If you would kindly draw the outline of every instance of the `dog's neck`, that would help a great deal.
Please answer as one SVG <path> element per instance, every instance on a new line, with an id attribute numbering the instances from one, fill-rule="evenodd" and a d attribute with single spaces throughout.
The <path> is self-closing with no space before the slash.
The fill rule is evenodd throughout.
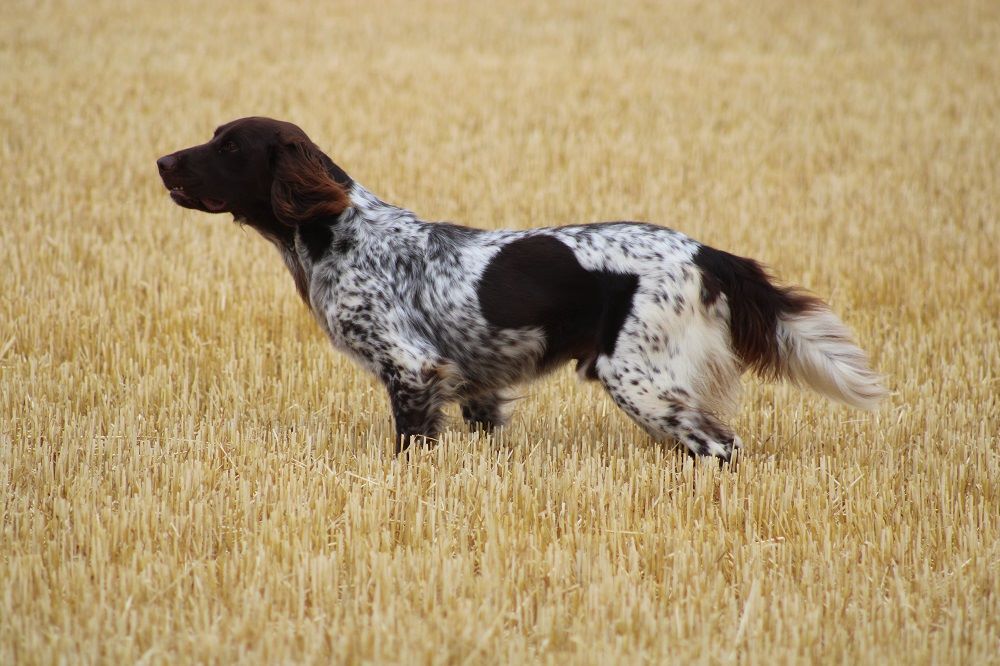
<path id="1" fill-rule="evenodd" d="M 253 216 L 234 215 L 234 221 L 242 226 L 249 226 L 256 230 L 259 234 L 275 246 L 292 276 L 298 293 L 307 306 L 311 307 L 309 295 L 309 280 L 304 267 L 299 260 L 295 245 L 295 230 L 290 227 L 279 222 L 269 210 Z"/>
<path id="2" fill-rule="evenodd" d="M 335 238 L 347 247 L 353 247 L 357 236 L 371 234 L 381 236 L 385 234 L 396 235 L 402 228 L 422 224 L 413 212 L 386 203 L 354 180 L 348 180 L 351 205 L 336 220 L 320 220 L 310 224 L 308 229 L 296 229 L 280 222 L 269 208 L 262 208 L 251 215 L 235 217 L 235 221 L 253 228 L 276 247 L 293 278 L 298 293 L 307 306 L 312 307 L 309 293 L 311 272 L 316 259 L 309 254 L 325 250 L 324 243 L 331 244 Z"/>
<path id="3" fill-rule="evenodd" d="M 342 216 L 340 221 L 346 226 L 352 226 L 357 233 L 391 233 L 392 228 L 412 225 L 421 223 L 413 212 L 387 203 L 383 201 L 357 182 L 353 182 L 349 194 L 351 205 Z"/>

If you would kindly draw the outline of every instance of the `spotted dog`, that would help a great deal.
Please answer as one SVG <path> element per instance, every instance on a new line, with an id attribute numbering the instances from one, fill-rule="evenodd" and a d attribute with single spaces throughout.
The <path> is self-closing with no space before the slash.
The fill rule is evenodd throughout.
<path id="1" fill-rule="evenodd" d="M 708 247 L 676 231 L 648 224 L 617 222 L 515 231 L 489 231 L 421 220 L 411 212 L 381 201 L 338 167 L 294 124 L 254 116 L 221 125 L 207 143 L 166 155 L 157 161 L 162 180 L 177 205 L 210 213 L 230 212 L 238 222 L 253 227 L 278 248 L 300 294 L 335 347 L 379 377 L 388 390 L 396 426 L 397 450 L 405 449 L 414 437 L 434 438 L 440 432 L 442 405 L 456 400 L 469 426 L 489 430 L 504 423 L 510 389 L 574 359 L 581 378 L 599 381 L 618 406 L 656 439 L 680 442 L 691 454 L 729 460 L 740 441 L 724 420 L 736 407 L 742 373 L 749 369 L 764 377 L 788 379 L 855 407 L 874 408 L 885 392 L 848 330 L 822 301 L 794 288 L 776 287 L 759 263 Z"/>

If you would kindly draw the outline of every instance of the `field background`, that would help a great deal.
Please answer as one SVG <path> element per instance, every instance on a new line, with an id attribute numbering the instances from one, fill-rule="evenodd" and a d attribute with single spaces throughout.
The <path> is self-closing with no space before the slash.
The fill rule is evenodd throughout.
<path id="1" fill-rule="evenodd" d="M 0 664 L 217 662 L 572 663 L 742 662 L 997 663 L 1000 646 L 1000 249 L 1000 5 L 995 2 L 760 3 L 556 2 L 3 2 L 0 40 Z M 207 139 L 217 123 L 253 113 L 296 121 L 360 183 L 423 216 L 487 227 L 524 227 L 609 219 L 655 220 L 721 248 L 766 260 L 781 277 L 827 295 L 887 377 L 893 394 L 877 414 L 856 413 L 794 390 L 750 381 L 736 427 L 747 445 L 739 468 L 723 471 L 654 445 L 598 391 L 564 371 L 526 389 L 509 430 L 496 439 L 467 436 L 454 416 L 442 446 L 405 461 L 389 455 L 392 424 L 380 386 L 328 348 L 270 245 L 228 221 L 173 206 L 156 177 L 155 157 Z"/>

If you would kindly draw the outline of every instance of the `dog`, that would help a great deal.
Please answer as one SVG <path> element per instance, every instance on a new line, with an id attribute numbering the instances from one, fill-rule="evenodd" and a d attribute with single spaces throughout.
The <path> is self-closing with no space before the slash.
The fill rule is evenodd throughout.
<path id="1" fill-rule="evenodd" d="M 469 427 L 488 431 L 505 423 L 511 389 L 573 360 L 582 379 L 599 381 L 618 406 L 657 441 L 679 442 L 693 456 L 712 456 L 728 462 L 741 442 L 724 420 L 737 406 L 741 375 L 748 369 L 767 379 L 784 378 L 854 407 L 872 410 L 886 392 L 847 328 L 823 301 L 797 288 L 776 286 L 761 264 L 700 243 L 670 228 L 641 223 L 613 222 L 513 231 L 492 231 L 420 220 L 414 213 L 381 201 L 342 170 L 293 123 L 251 116 L 220 125 L 209 142 L 160 157 L 156 162 L 163 184 L 179 206 L 209 213 L 231 213 L 237 222 L 252 227 L 277 247 L 300 295 L 334 345 L 377 376 L 387 388 L 395 422 L 397 453 L 417 438 L 432 440 L 440 433 L 443 405 L 456 400 Z"/>

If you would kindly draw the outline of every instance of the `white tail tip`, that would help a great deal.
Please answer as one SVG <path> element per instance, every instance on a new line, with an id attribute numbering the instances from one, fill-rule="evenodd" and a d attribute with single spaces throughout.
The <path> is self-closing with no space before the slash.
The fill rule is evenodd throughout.
<path id="1" fill-rule="evenodd" d="M 826 307 L 820 306 L 795 314 L 786 314 L 779 319 L 778 332 L 779 352 L 783 362 L 785 373 L 793 382 L 806 385 L 828 398 L 859 408 L 869 410 L 875 409 L 888 392 L 882 384 L 883 378 L 871 370 L 867 356 L 853 341 L 851 331 Z"/>

